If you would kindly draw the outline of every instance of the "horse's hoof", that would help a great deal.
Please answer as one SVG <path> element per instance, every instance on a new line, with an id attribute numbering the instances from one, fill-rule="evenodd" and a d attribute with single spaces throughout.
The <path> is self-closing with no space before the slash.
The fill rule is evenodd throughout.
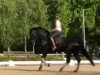
<path id="1" fill-rule="evenodd" d="M 58 71 L 61 72 L 63 70 L 61 69 Z"/>
<path id="2" fill-rule="evenodd" d="M 43 69 L 39 68 L 39 72 L 40 71 Z"/>
<path id="3" fill-rule="evenodd" d="M 73 71 L 75 72 L 79 71 L 77 70 Z"/>
<path id="4" fill-rule="evenodd" d="M 46 65 L 49 67 L 50 67 L 50 64 Z"/>
<path id="5" fill-rule="evenodd" d="M 40 65 L 39 70 L 42 70 L 42 66 L 41 67 Z"/>
<path id="6" fill-rule="evenodd" d="M 42 70 L 39 66 L 39 70 L 38 68 L 39 71 Z"/>

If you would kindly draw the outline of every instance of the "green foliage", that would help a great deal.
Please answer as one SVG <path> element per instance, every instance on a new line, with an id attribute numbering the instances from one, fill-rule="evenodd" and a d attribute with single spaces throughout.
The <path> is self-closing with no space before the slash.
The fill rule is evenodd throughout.
<path id="1" fill-rule="evenodd" d="M 0 0 L 0 42 L 1 47 L 3 46 L 4 48 L 11 47 L 19 46 L 23 45 L 25 38 L 29 39 L 29 30 L 30 28 L 40 26 L 46 28 L 50 30 L 54 27 L 54 20 L 56 15 L 58 15 L 60 18 L 62 26 L 63 34 L 65 36 L 71 37 L 69 36 L 75 37 L 82 38 L 82 16 L 83 18 L 82 11 L 84 7 L 85 13 L 85 20 L 86 32 L 86 36 L 87 42 L 88 40 L 92 47 L 94 45 L 100 46 L 99 40 L 100 36 L 100 7 L 100 0 L 64 0 Z"/>
<path id="2" fill-rule="evenodd" d="M 0 24 L 1 22 L 0 26 L 1 34 L 0 38 L 1 36 L 1 42 L 4 46 L 5 47 L 11 46 L 11 45 L 13 41 L 12 35 L 13 33 L 12 26 L 13 18 L 16 16 L 13 14 L 15 6 L 12 1 L 3 1 L 5 0 L 1 1 L 1 9 L 0 7 L 1 13 L 0 11 L 1 15 L 0 13 L 1 19 Z M 12 16 L 12 17 L 11 18 L 11 16 Z"/>
<path id="3" fill-rule="evenodd" d="M 47 22 L 47 18 L 48 18 L 46 14 L 47 13 L 47 9 L 43 1 L 44 0 L 38 0 L 40 1 L 36 0 L 0 0 L 0 34 L 1 32 L 0 38 L 1 42 L 5 48 L 10 47 L 14 44 L 17 45 L 22 45 L 24 42 L 25 38 L 28 38 L 29 33 L 29 29 L 32 27 L 39 26 L 44 27 L 44 24 L 45 26 Z"/>
<path id="4" fill-rule="evenodd" d="M 47 13 L 47 8 L 44 4 L 43 0 L 27 0 L 28 2 L 28 14 L 29 26 L 32 27 L 39 26 L 44 27 L 44 25 L 46 25 L 48 17 L 46 13 Z"/>

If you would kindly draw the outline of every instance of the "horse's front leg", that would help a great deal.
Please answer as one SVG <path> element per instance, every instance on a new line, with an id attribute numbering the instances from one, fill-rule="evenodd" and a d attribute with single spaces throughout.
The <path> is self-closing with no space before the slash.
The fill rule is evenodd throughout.
<path id="1" fill-rule="evenodd" d="M 80 58 L 77 52 L 76 54 L 74 54 L 75 57 L 78 63 L 77 62 L 77 66 L 74 72 L 77 72 L 79 70 L 80 64 L 81 59 Z"/>
<path id="2" fill-rule="evenodd" d="M 46 66 L 50 67 L 50 64 L 47 63 L 44 59 L 45 58 L 41 58 L 41 62 L 45 64 Z"/>
<path id="3" fill-rule="evenodd" d="M 79 70 L 80 62 L 79 60 L 76 68 L 74 72 L 77 72 Z"/>
<path id="4" fill-rule="evenodd" d="M 39 69 L 40 70 L 42 70 L 43 64 L 44 64 L 49 67 L 50 67 L 50 63 L 49 65 L 45 60 L 46 55 L 47 57 L 47 53 L 44 53 L 41 58 L 41 63 Z"/>
<path id="5" fill-rule="evenodd" d="M 60 68 L 60 72 L 61 70 L 62 72 L 66 65 L 68 65 L 70 63 L 71 53 L 67 53 L 66 56 L 66 63 Z"/>

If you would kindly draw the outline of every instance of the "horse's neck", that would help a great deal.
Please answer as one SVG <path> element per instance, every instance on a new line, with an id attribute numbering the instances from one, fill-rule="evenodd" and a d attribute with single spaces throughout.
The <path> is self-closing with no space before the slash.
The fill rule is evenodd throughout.
<path id="1" fill-rule="evenodd" d="M 50 36 L 46 36 L 48 35 L 46 32 L 46 31 L 40 29 L 37 31 L 37 35 L 40 40 L 41 38 L 41 41 L 48 40 L 46 39 Z"/>
<path id="2" fill-rule="evenodd" d="M 38 31 L 38 36 L 41 38 L 46 38 L 46 33 L 41 31 Z"/>

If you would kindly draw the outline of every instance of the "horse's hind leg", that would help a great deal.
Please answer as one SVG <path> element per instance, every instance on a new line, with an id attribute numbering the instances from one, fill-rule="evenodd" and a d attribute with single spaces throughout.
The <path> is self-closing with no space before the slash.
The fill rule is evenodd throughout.
<path id="1" fill-rule="evenodd" d="M 77 53 L 73 53 L 78 63 L 76 68 L 74 72 L 77 72 L 79 69 L 81 59 L 80 58 L 78 54 L 78 51 Z"/>
<path id="2" fill-rule="evenodd" d="M 64 64 L 63 65 L 60 69 L 61 72 L 65 67 L 67 65 L 70 63 L 71 55 L 71 53 L 69 52 L 67 52 L 66 57 L 66 63 Z"/>

